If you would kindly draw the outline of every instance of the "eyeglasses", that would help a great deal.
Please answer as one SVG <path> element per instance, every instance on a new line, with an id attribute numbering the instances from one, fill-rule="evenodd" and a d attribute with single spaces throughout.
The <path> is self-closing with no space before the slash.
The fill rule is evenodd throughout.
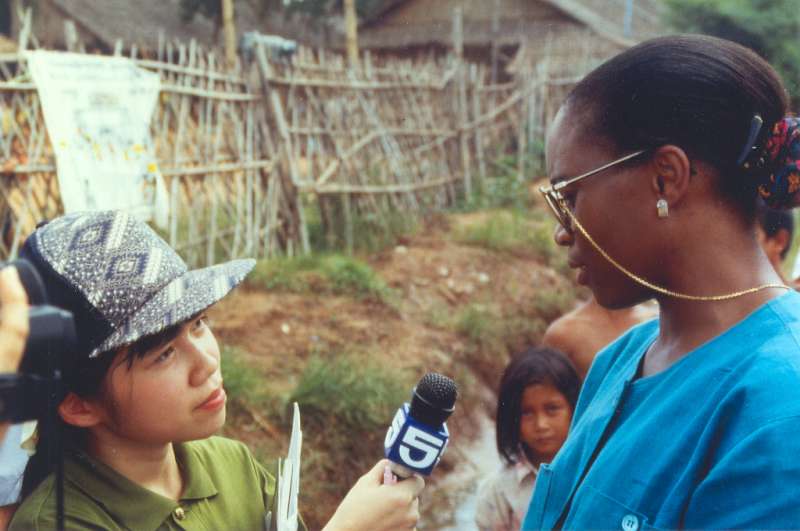
<path id="1" fill-rule="evenodd" d="M 599 167 L 572 178 L 561 180 L 554 184 L 550 185 L 540 186 L 539 190 L 544 197 L 546 202 L 558 221 L 564 229 L 571 232 L 572 220 L 572 215 L 561 192 L 566 187 L 580 180 L 606 170 L 612 167 L 630 160 L 646 152 L 646 149 L 637 151 Z"/>

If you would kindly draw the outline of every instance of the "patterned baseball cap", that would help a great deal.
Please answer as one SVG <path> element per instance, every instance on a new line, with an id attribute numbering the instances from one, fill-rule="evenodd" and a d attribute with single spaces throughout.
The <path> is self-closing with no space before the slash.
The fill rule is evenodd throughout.
<path id="1" fill-rule="evenodd" d="M 177 253 L 145 223 L 128 213 L 120 211 L 69 213 L 41 226 L 28 237 L 20 252 L 20 257 L 31 261 L 43 278 L 50 303 L 74 313 L 79 344 L 77 354 L 91 357 L 129 345 L 144 337 L 158 333 L 195 315 L 221 299 L 246 276 L 255 265 L 255 259 L 241 259 L 201 269 L 190 271 Z"/>

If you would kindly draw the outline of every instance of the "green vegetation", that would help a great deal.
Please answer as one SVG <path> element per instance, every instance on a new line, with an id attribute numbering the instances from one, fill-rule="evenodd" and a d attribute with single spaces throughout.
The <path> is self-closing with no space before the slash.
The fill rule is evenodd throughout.
<path id="1" fill-rule="evenodd" d="M 575 304 L 576 296 L 574 290 L 570 289 L 553 289 L 540 292 L 532 301 L 533 308 L 540 317 L 548 322 L 553 320 L 560 316 L 570 309 Z"/>
<path id="2" fill-rule="evenodd" d="M 472 304 L 459 311 L 455 318 L 455 329 L 458 333 L 463 335 L 482 348 L 496 348 L 502 339 L 505 331 L 505 320 L 486 306 L 479 304 Z"/>
<path id="3" fill-rule="evenodd" d="M 305 364 L 301 363 L 295 383 L 280 393 L 264 383 L 265 375 L 243 350 L 232 348 L 223 348 L 222 367 L 226 391 L 230 399 L 226 433 L 245 440 L 262 463 L 273 471 L 277 457 L 285 455 L 289 432 L 291 428 L 292 404 L 296 401 L 300 407 L 304 441 L 301 477 L 303 482 L 300 492 L 303 516 L 310 529 L 319 529 L 330 515 L 326 512 L 335 507 L 359 476 L 372 466 L 380 454 L 386 429 L 397 407 L 408 399 L 415 379 L 410 373 L 390 369 L 370 360 L 369 353 L 318 352 Z M 279 428 L 281 434 L 275 435 L 270 430 Z M 254 423 L 253 415 L 260 417 L 259 423 Z M 264 431 L 264 424 L 273 427 Z"/>
<path id="4" fill-rule="evenodd" d="M 352 355 L 336 355 L 327 360 L 318 356 L 311 359 L 300 377 L 297 385 L 287 399 L 289 403 L 297 402 L 304 413 L 304 417 L 324 425 L 334 420 L 338 426 L 348 433 L 352 430 L 365 431 L 384 429 L 395 408 L 407 398 L 409 386 L 401 384 L 393 373 L 378 365 Z"/>
<path id="5" fill-rule="evenodd" d="M 386 429 L 397 407 L 409 398 L 412 380 L 402 373 L 381 366 L 360 355 L 332 353 L 326 353 L 325 357 L 319 356 L 311 359 L 300 377 L 297 385 L 287 398 L 287 405 L 297 401 L 301 409 L 304 435 L 302 481 L 300 493 L 304 516 L 311 529 L 319 529 L 329 515 L 324 513 L 326 508 L 335 507 L 356 480 L 374 464 L 380 454 Z"/>
<path id="6" fill-rule="evenodd" d="M 668 19 L 677 30 L 684 33 L 703 33 L 729 39 L 751 48 L 768 60 L 781 75 L 796 105 L 800 87 L 800 49 L 797 45 L 798 31 L 798 6 L 796 0 L 666 0 L 669 8 Z"/>
<path id="7" fill-rule="evenodd" d="M 454 317 L 453 324 L 455 331 L 470 340 L 466 353 L 466 360 L 474 371 L 484 377 L 489 385 L 496 386 L 496 379 L 508 362 L 512 353 L 539 342 L 547 326 L 547 320 L 535 315 L 503 315 L 498 311 L 482 304 L 473 304 L 467 306 Z"/>
<path id="8" fill-rule="evenodd" d="M 552 224 L 533 219 L 514 210 L 498 210 L 487 213 L 486 217 L 479 222 L 457 230 L 453 238 L 459 242 L 501 252 L 508 252 L 522 255 L 533 254 L 541 258 L 547 263 L 555 259 L 559 253 L 553 240 Z"/>
<path id="9" fill-rule="evenodd" d="M 408 212 L 399 210 L 392 204 L 388 197 L 378 197 L 373 200 L 380 205 L 381 214 L 365 213 L 351 207 L 348 216 L 346 202 L 342 196 L 326 196 L 313 198 L 309 197 L 304 200 L 304 209 L 311 248 L 319 252 L 333 252 L 345 250 L 349 253 L 376 253 L 396 245 L 399 238 L 413 234 L 419 229 L 420 221 L 418 217 Z"/>
<path id="10" fill-rule="evenodd" d="M 233 347 L 223 346 L 221 350 L 221 366 L 225 390 L 229 399 L 236 400 L 241 400 L 250 403 L 260 402 L 263 398 L 261 391 L 264 387 L 261 383 L 259 378 L 252 368 L 245 360 L 245 353 L 239 349 Z"/>
<path id="11" fill-rule="evenodd" d="M 467 198 L 456 210 L 470 211 L 483 209 L 502 208 L 509 208 L 520 212 L 527 211 L 530 206 L 529 186 L 530 182 L 529 177 L 544 174 L 544 145 L 542 141 L 533 141 L 524 155 L 524 176 L 520 178 L 519 169 L 519 154 L 499 153 L 490 160 L 487 168 L 488 174 L 484 179 L 476 181 L 472 197 Z"/>
<path id="12" fill-rule="evenodd" d="M 395 296 L 393 292 L 369 265 L 353 257 L 334 254 L 328 255 L 312 255 L 290 258 L 275 258 L 260 261 L 246 281 L 248 285 L 271 290 L 298 293 L 325 293 L 337 295 L 347 295 L 362 299 L 369 299 L 391 305 Z"/>

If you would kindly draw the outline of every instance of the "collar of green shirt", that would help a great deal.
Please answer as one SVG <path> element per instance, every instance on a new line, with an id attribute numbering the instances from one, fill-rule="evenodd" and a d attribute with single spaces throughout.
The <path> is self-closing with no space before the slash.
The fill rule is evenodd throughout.
<path id="1" fill-rule="evenodd" d="M 75 487 L 83 492 L 109 513 L 127 529 L 157 529 L 181 503 L 213 497 L 218 493 L 216 486 L 201 462 L 188 446 L 181 444 L 175 444 L 176 457 L 184 480 L 184 492 L 178 502 L 155 493 L 131 481 L 108 466 L 84 454 L 70 454 L 65 461 L 65 476 Z"/>

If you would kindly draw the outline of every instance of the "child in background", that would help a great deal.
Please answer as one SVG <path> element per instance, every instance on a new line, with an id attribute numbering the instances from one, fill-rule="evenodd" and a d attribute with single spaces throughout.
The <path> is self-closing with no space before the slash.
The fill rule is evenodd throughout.
<path id="1" fill-rule="evenodd" d="M 505 370 L 500 383 L 496 421 L 497 449 L 505 462 L 500 470 L 483 484 L 479 492 L 476 514 L 476 524 L 481 531 L 506 531 L 519 530 L 529 503 L 540 464 L 550 462 L 566 439 L 580 388 L 580 380 L 570 361 L 558 351 L 548 348 L 531 348 L 512 360 Z"/>
<path id="2" fill-rule="evenodd" d="M 226 397 L 220 367 L 220 349 L 203 313 L 236 286 L 253 267 L 255 260 L 238 260 L 190 272 L 184 262 L 149 226 L 122 212 L 70 213 L 39 227 L 26 241 L 19 255 L 30 261 L 42 276 L 51 304 L 74 313 L 78 346 L 61 353 L 63 389 L 57 408 L 64 437 L 65 529 L 239 529 L 243 530 L 274 529 L 276 480 L 258 463 L 243 443 L 212 435 L 224 425 Z M 380 482 L 386 462 L 380 462 L 357 482 L 324 529 L 372 531 L 414 527 L 418 516 L 417 495 L 425 482 L 415 477 L 387 487 Z M 22 503 L 11 521 L 11 530 L 54 529 L 56 522 L 54 469 L 55 435 L 40 419 L 36 452 L 27 465 L 22 486 Z"/>

